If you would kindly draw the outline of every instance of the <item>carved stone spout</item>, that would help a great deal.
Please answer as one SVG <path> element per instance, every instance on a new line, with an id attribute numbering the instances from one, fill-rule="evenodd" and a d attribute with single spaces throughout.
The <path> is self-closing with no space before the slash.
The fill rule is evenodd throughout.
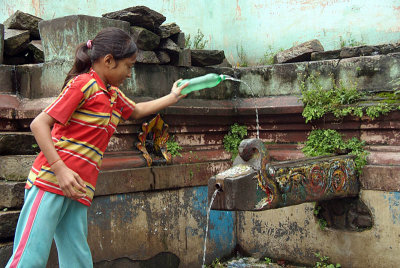
<path id="1" fill-rule="evenodd" d="M 348 155 L 308 158 L 291 161 L 278 162 L 272 163 L 269 159 L 269 155 L 262 141 L 258 139 L 246 139 L 239 145 L 239 156 L 234 160 L 233 167 L 210 178 L 208 185 L 209 200 L 216 189 L 220 191 L 213 202 L 212 209 L 217 210 L 237 210 L 256 211 L 289 206 L 307 202 L 327 200 L 335 198 L 357 196 L 359 192 L 359 182 L 356 174 L 354 161 L 352 156 Z"/>

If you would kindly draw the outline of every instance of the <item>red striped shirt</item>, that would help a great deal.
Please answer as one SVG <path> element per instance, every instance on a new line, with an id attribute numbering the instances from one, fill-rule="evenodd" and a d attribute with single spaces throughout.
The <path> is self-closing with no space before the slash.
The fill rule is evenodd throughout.
<path id="1" fill-rule="evenodd" d="M 78 201 L 90 207 L 93 198 L 98 175 L 107 145 L 121 118 L 128 119 L 136 104 L 128 98 L 116 87 L 106 87 L 93 69 L 88 73 L 82 74 L 76 77 L 69 82 L 54 102 L 47 107 L 44 111 L 57 121 L 53 127 L 51 133 L 54 145 L 59 155 L 68 167 L 78 173 L 85 182 L 86 186 L 86 196 Z M 55 176 L 42 152 L 41 151 L 35 160 L 27 180 L 26 189 L 34 185 L 44 190 L 62 195 L 62 191 Z"/>

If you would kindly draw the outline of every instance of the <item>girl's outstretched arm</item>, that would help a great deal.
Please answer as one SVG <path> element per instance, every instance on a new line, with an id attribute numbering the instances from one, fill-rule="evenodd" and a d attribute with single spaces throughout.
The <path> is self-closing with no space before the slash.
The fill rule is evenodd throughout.
<path id="1" fill-rule="evenodd" d="M 44 112 L 42 112 L 31 122 L 30 127 L 39 146 L 55 174 L 61 188 L 65 196 L 72 199 L 78 199 L 84 197 L 86 192 L 85 185 L 83 181 L 77 173 L 67 167 L 58 154 L 54 146 L 51 135 L 51 129 L 56 120 Z"/>
<path id="2" fill-rule="evenodd" d="M 181 82 L 181 79 L 175 82 L 171 90 L 171 93 L 165 96 L 151 101 L 138 103 L 135 106 L 135 108 L 132 113 L 130 117 L 134 119 L 138 119 L 157 112 L 177 102 L 181 99 L 185 97 L 187 95 L 182 95 L 180 94 L 183 88 L 184 88 L 189 84 L 187 83 L 179 87 L 177 85 L 180 80 Z"/>

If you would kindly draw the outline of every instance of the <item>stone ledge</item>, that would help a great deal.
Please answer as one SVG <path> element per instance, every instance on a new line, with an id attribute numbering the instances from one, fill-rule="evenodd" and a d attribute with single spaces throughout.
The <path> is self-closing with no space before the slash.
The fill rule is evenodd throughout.
<path id="1" fill-rule="evenodd" d="M 390 192 L 393 191 L 400 192 L 400 165 L 394 165 L 390 166 L 384 165 L 368 165 L 363 168 L 363 172 L 359 179 L 361 183 L 361 188 L 365 190 L 375 190 L 386 191 Z"/>

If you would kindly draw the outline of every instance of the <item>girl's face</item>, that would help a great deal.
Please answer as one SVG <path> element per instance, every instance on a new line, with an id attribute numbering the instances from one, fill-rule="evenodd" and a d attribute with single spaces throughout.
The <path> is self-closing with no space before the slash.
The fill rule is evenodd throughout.
<path id="1" fill-rule="evenodd" d="M 106 75 L 107 83 L 113 86 L 119 87 L 125 80 L 126 78 L 130 78 L 131 76 L 131 70 L 136 61 L 137 55 L 137 53 L 128 58 L 125 58 L 117 61 L 113 60 L 114 61 L 107 73 Z"/>

